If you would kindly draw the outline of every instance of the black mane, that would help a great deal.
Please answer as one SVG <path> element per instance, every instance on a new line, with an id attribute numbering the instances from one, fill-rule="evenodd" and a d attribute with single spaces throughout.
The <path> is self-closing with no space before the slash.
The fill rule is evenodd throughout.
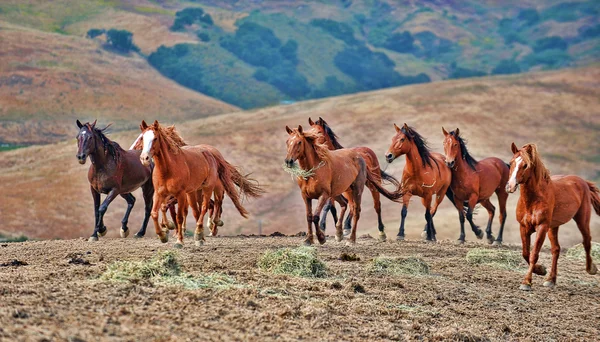
<path id="1" fill-rule="evenodd" d="M 414 142 L 417 147 L 418 151 L 423 163 L 423 167 L 426 167 L 426 165 L 433 167 L 431 163 L 432 158 L 431 155 L 431 151 L 427 143 L 427 140 L 421 136 L 418 132 L 415 131 L 413 127 L 409 127 L 409 132 L 402 126 L 401 130 L 410 140 Z"/>
<path id="2" fill-rule="evenodd" d="M 466 146 L 466 141 L 458 135 L 457 136 L 456 131 L 451 131 L 450 135 L 454 136 L 458 141 L 460 145 L 462 153 L 462 157 L 473 170 L 476 170 L 475 166 L 477 165 L 478 161 L 476 160 L 470 155 Z"/>
<path id="3" fill-rule="evenodd" d="M 337 136 L 324 120 L 320 119 L 315 123 L 323 126 L 326 133 L 329 137 L 335 149 L 342 149 L 343 147 L 339 142 Z"/>
<path id="4" fill-rule="evenodd" d="M 94 131 L 94 132 L 100 139 L 105 150 L 110 155 L 118 162 L 120 160 L 121 154 L 124 151 L 120 145 L 116 142 L 109 139 L 105 134 L 106 130 L 111 126 L 110 124 L 103 128 L 98 128 L 89 126 L 88 128 Z"/>

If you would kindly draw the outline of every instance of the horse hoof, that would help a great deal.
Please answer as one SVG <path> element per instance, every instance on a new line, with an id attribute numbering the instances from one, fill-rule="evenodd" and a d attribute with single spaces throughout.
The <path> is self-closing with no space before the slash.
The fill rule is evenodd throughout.
<path id="1" fill-rule="evenodd" d="M 351 233 L 351 229 L 344 229 L 343 231 L 343 235 L 345 236 L 349 236 Z"/>
<path id="2" fill-rule="evenodd" d="M 437 243 L 437 241 L 434 237 L 434 239 L 427 239 L 425 240 L 427 244 L 428 243 L 433 244 Z"/>
<path id="3" fill-rule="evenodd" d="M 532 290 L 531 285 L 523 284 L 521 284 L 519 288 L 520 290 L 525 291 L 530 291 Z"/>
<path id="4" fill-rule="evenodd" d="M 129 234 L 129 230 L 125 230 L 121 229 L 120 232 L 120 236 L 123 238 L 127 238 Z"/>
<path id="5" fill-rule="evenodd" d="M 482 239 L 484 235 L 484 233 L 480 228 L 476 233 L 476 235 L 478 239 Z"/>
<path id="6" fill-rule="evenodd" d="M 385 233 L 386 232 L 379 232 L 379 241 L 383 242 L 387 241 L 387 237 Z"/>
<path id="7" fill-rule="evenodd" d="M 346 246 L 348 247 L 352 247 L 356 245 L 356 242 L 354 241 L 350 241 L 350 240 L 346 242 Z"/>
<path id="8" fill-rule="evenodd" d="M 588 274 L 593 275 L 597 274 L 598 270 L 598 269 L 596 265 L 592 263 L 591 268 L 588 272 Z"/>
<path id="9" fill-rule="evenodd" d="M 500 246 L 502 245 L 502 241 L 498 240 L 496 240 L 491 244 L 495 246 Z"/>
<path id="10" fill-rule="evenodd" d="M 422 233 L 421 231 L 421 237 L 424 239 L 428 238 L 427 237 L 427 232 L 423 231 Z"/>
<path id="11" fill-rule="evenodd" d="M 202 233 L 195 233 L 194 236 L 194 240 L 197 241 L 204 241 L 204 234 Z"/>
<path id="12" fill-rule="evenodd" d="M 344 238 L 342 234 L 337 235 L 336 233 L 335 240 L 336 242 L 340 242 L 343 241 L 343 237 Z"/>
<path id="13" fill-rule="evenodd" d="M 405 236 L 403 235 L 397 235 L 396 238 L 397 241 L 403 241 L 405 240 Z"/>
<path id="14" fill-rule="evenodd" d="M 183 248 L 183 243 L 178 241 L 179 242 L 176 242 L 173 246 L 174 248 L 179 249 Z"/>
<path id="15" fill-rule="evenodd" d="M 105 236 L 107 232 L 107 228 L 105 226 L 103 231 L 98 231 L 99 236 L 103 237 L 104 236 Z"/>
<path id="16" fill-rule="evenodd" d="M 325 236 L 321 237 L 317 236 L 317 239 L 320 244 L 321 245 L 325 244 L 326 240 Z"/>
<path id="17" fill-rule="evenodd" d="M 88 240 L 89 242 L 93 242 L 98 241 L 98 237 L 94 236 L 91 236 Z"/>
<path id="18" fill-rule="evenodd" d="M 488 240 L 488 244 L 493 244 L 495 242 L 495 238 L 492 236 L 490 236 L 486 239 Z"/>
<path id="19" fill-rule="evenodd" d="M 461 245 L 465 244 L 465 240 L 463 239 L 458 239 L 456 243 L 460 245 Z"/>
<path id="20" fill-rule="evenodd" d="M 547 274 L 547 271 L 545 267 L 541 265 L 538 264 L 534 266 L 533 273 L 538 274 L 536 275 L 541 275 L 543 276 Z"/>
<path id="21" fill-rule="evenodd" d="M 167 243 L 168 241 L 168 234 L 163 233 L 162 235 L 159 235 L 159 238 L 162 243 Z"/>
<path id="22" fill-rule="evenodd" d="M 306 246 L 310 246 L 314 244 L 314 242 L 312 238 L 308 238 L 304 240 L 303 245 Z"/>
<path id="23" fill-rule="evenodd" d="M 545 281 L 543 284 L 544 287 L 553 288 L 555 285 L 555 283 L 551 281 Z"/>
<path id="24" fill-rule="evenodd" d="M 222 220 L 218 220 L 220 221 L 216 222 L 216 226 L 219 227 L 220 227 L 224 226 L 224 222 Z"/>
<path id="25" fill-rule="evenodd" d="M 202 247 L 204 243 L 204 241 L 202 240 L 199 240 L 195 241 L 195 246 L 198 247 Z"/>
<path id="26" fill-rule="evenodd" d="M 173 230 L 176 229 L 176 224 L 175 226 L 174 222 L 170 221 L 167 222 L 167 227 L 165 227 L 169 230 Z"/>
<path id="27" fill-rule="evenodd" d="M 135 233 L 133 237 L 137 239 L 143 238 L 145 236 L 140 234 L 141 233 Z"/>

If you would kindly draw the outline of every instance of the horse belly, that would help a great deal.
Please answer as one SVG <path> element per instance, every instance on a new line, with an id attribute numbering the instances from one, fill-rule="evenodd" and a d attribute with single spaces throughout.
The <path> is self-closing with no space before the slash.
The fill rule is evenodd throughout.
<path id="1" fill-rule="evenodd" d="M 555 198 L 555 203 L 552 218 L 552 226 L 558 226 L 569 222 L 576 214 L 579 210 L 581 206 L 583 195 L 580 182 L 573 176 L 568 176 L 564 177 L 560 176 L 554 176 L 552 180 L 554 188 Z M 587 186 L 587 183 L 582 185 Z"/>

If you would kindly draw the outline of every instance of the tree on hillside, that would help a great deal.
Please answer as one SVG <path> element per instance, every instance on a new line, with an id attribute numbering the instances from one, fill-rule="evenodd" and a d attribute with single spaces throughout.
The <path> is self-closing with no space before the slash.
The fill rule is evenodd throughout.
<path id="1" fill-rule="evenodd" d="M 387 39 L 383 45 L 386 48 L 397 52 L 404 53 L 409 53 L 415 50 L 414 39 L 410 32 L 405 31 L 401 33 L 396 33 L 391 36 Z"/>
<path id="2" fill-rule="evenodd" d="M 107 43 L 114 49 L 123 53 L 128 53 L 131 51 L 139 51 L 139 49 L 134 45 L 133 40 L 133 35 L 130 31 L 124 30 L 111 29 L 106 33 L 107 39 Z"/>
<path id="3" fill-rule="evenodd" d="M 176 12 L 176 18 L 173 24 L 170 29 L 173 31 L 181 31 L 185 29 L 185 26 L 191 25 L 195 23 L 203 23 L 211 27 L 214 23 L 212 17 L 207 13 L 205 13 L 203 9 L 199 7 L 193 7 L 191 8 L 186 8 L 180 11 Z"/>
<path id="4" fill-rule="evenodd" d="M 93 28 L 89 30 L 88 29 L 86 36 L 88 38 L 92 39 L 96 37 L 106 33 L 106 31 L 105 29 L 101 29 Z"/>
<path id="5" fill-rule="evenodd" d="M 557 36 L 550 36 L 552 37 L 547 37 L 540 39 L 536 41 L 533 47 L 534 52 L 540 52 L 546 50 L 554 49 L 561 50 L 565 51 L 568 47 L 568 43 L 562 38 Z"/>
<path id="6" fill-rule="evenodd" d="M 509 74 L 513 74 L 520 73 L 521 69 L 518 63 L 517 63 L 513 60 L 503 60 L 498 63 L 498 65 L 492 70 L 491 74 L 494 75 Z"/>

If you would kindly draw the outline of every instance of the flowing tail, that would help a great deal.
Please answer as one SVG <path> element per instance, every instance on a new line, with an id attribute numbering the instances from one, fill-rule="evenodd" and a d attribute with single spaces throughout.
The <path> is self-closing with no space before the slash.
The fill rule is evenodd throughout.
<path id="1" fill-rule="evenodd" d="M 390 183 L 395 187 L 398 188 L 400 187 L 400 183 L 396 178 L 380 169 L 381 179 Z"/>
<path id="2" fill-rule="evenodd" d="M 373 173 L 375 172 L 367 168 L 367 181 L 369 181 L 377 190 L 380 193 L 385 197 L 395 202 L 399 202 L 403 195 L 399 186 L 397 186 L 397 190 L 395 192 L 391 192 L 386 189 L 382 187 L 380 183 L 376 181 L 377 177 L 378 176 Z"/>
<path id="3" fill-rule="evenodd" d="M 588 185 L 590 190 L 591 198 L 592 205 L 596 213 L 600 216 L 600 189 L 593 183 L 589 181 L 586 181 Z"/>
<path id="4" fill-rule="evenodd" d="M 214 159 L 218 166 L 218 172 L 219 178 L 223 186 L 225 191 L 232 201 L 238 211 L 244 218 L 248 218 L 249 212 L 242 206 L 241 202 L 240 193 L 237 191 L 235 182 L 234 181 L 234 171 L 237 172 L 237 170 L 222 158 L 212 154 L 210 154 Z"/>
<path id="5" fill-rule="evenodd" d="M 239 187 L 242 197 L 245 198 L 249 197 L 253 198 L 257 198 L 266 192 L 259 186 L 257 181 L 249 177 L 250 174 L 244 175 L 241 173 L 239 169 L 225 161 L 231 171 L 232 177 L 233 182 Z"/>

